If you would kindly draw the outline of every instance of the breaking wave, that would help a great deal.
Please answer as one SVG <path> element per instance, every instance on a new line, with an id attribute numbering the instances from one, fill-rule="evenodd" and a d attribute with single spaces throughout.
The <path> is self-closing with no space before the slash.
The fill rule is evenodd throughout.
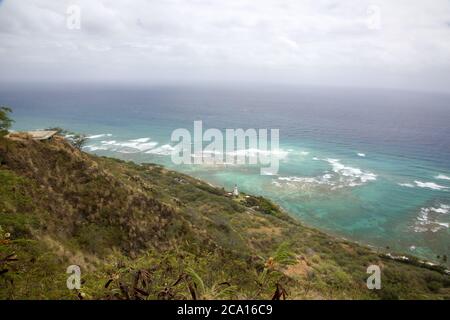
<path id="1" fill-rule="evenodd" d="M 282 182 L 289 186 L 296 186 L 302 188 L 306 186 L 312 187 L 317 186 L 317 187 L 326 186 L 331 189 L 360 186 L 372 181 L 376 181 L 377 175 L 371 172 L 344 165 L 337 159 L 323 159 L 332 166 L 332 172 L 324 172 L 324 175 L 313 177 L 301 177 L 297 176 L 279 177 L 273 185 L 280 186 Z"/>
<path id="2" fill-rule="evenodd" d="M 174 147 L 168 144 L 146 151 L 145 153 L 149 154 L 162 155 L 171 155 L 174 149 Z"/>
<path id="3" fill-rule="evenodd" d="M 414 188 L 414 184 L 408 183 L 398 183 L 399 187 L 400 186 L 411 188 Z"/>
<path id="4" fill-rule="evenodd" d="M 366 183 L 370 181 L 376 181 L 377 175 L 371 172 L 361 170 L 361 169 L 343 165 L 338 159 L 326 159 L 327 162 L 331 164 L 333 171 L 341 176 L 341 180 L 350 186 L 358 186 Z"/>
<path id="5" fill-rule="evenodd" d="M 85 147 L 88 151 L 97 151 L 101 150 L 106 151 L 110 151 L 122 153 L 135 153 L 144 152 L 151 149 L 155 148 L 158 144 L 158 142 L 153 141 L 149 138 L 141 138 L 139 139 L 134 139 L 122 142 L 119 142 L 115 140 L 104 140 L 97 143 L 92 144 Z M 100 136 L 98 134 L 97 138 Z"/>
<path id="6" fill-rule="evenodd" d="M 263 150 L 265 149 L 248 148 L 250 149 L 243 149 L 227 152 L 226 155 L 237 156 L 255 157 L 260 156 L 267 156 L 265 157 L 273 156 L 277 157 L 279 159 L 285 159 L 289 154 L 289 152 L 282 149 L 270 150 L 272 149 Z"/>
<path id="7" fill-rule="evenodd" d="M 87 136 L 86 138 L 91 139 L 97 139 L 105 137 L 112 137 L 112 134 L 108 133 L 106 134 L 100 134 Z"/>
<path id="8" fill-rule="evenodd" d="M 426 188 L 434 190 L 443 190 L 448 189 L 448 187 L 437 184 L 433 182 L 425 182 L 417 181 L 417 180 L 413 182 L 415 183 L 417 187 L 424 188 Z"/>
<path id="9" fill-rule="evenodd" d="M 441 221 L 443 216 L 448 214 L 450 210 L 450 206 L 442 204 L 440 204 L 439 207 L 431 207 L 421 208 L 420 212 L 416 219 L 414 227 L 414 232 L 437 232 L 441 230 L 449 228 L 449 223 Z"/>
<path id="10" fill-rule="evenodd" d="M 450 180 L 450 177 L 443 174 L 438 174 L 440 175 L 435 176 L 436 179 L 445 180 Z"/>

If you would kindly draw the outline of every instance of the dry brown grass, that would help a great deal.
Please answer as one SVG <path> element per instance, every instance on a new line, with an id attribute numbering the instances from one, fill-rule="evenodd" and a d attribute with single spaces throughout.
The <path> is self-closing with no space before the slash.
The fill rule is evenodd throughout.
<path id="1" fill-rule="evenodd" d="M 297 263 L 287 266 L 283 272 L 286 276 L 296 279 L 307 277 L 309 271 L 313 270 L 312 269 L 308 264 L 306 260 L 305 259 L 300 257 L 301 258 L 297 258 Z"/>

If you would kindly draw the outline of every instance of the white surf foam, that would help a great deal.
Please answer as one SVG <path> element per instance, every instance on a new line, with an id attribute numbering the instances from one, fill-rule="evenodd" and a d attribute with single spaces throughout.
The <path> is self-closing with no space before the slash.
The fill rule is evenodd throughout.
<path id="1" fill-rule="evenodd" d="M 279 177 L 278 180 L 283 181 L 293 182 L 310 183 L 315 183 L 320 184 L 324 183 L 324 180 L 319 179 L 321 178 L 309 177 L 302 177 L 293 176 L 289 177 Z"/>
<path id="2" fill-rule="evenodd" d="M 331 164 L 333 171 L 341 176 L 345 178 L 345 182 L 350 186 L 356 186 L 364 184 L 370 181 L 374 181 L 377 179 L 377 175 L 371 172 L 361 170 L 361 169 L 343 165 L 339 159 L 333 159 L 329 158 L 325 160 Z"/>
<path id="3" fill-rule="evenodd" d="M 278 183 L 284 183 L 288 186 L 295 186 L 301 189 L 307 186 L 312 187 L 316 187 L 325 186 L 332 190 L 347 187 L 353 187 L 363 185 L 371 181 L 375 181 L 377 179 L 377 175 L 371 172 L 344 165 L 337 159 L 323 159 L 323 160 L 328 162 L 332 167 L 332 172 L 325 171 L 323 175 L 314 177 L 291 176 L 279 177 L 278 179 Z M 314 159 L 321 160 L 321 159 L 316 158 Z"/>
<path id="4" fill-rule="evenodd" d="M 101 141 L 101 144 L 104 145 L 113 145 L 117 144 L 117 141 L 115 140 L 105 140 Z"/>
<path id="5" fill-rule="evenodd" d="M 358 153 L 356 154 L 360 157 L 364 157 L 367 155 L 364 153 Z"/>
<path id="6" fill-rule="evenodd" d="M 128 141 L 139 143 L 145 143 L 151 140 L 151 138 L 140 138 L 138 139 L 134 139 Z"/>
<path id="7" fill-rule="evenodd" d="M 417 181 L 417 180 L 413 182 L 415 183 L 417 187 L 423 188 L 427 188 L 435 190 L 443 190 L 448 189 L 448 187 L 437 184 L 433 182 L 427 182 Z"/>
<path id="8" fill-rule="evenodd" d="M 450 206 L 444 204 L 440 204 L 439 207 L 427 207 L 421 208 L 419 214 L 416 219 L 416 222 L 414 226 L 414 232 L 437 232 L 441 230 L 449 228 L 449 222 L 442 222 L 441 219 L 444 215 L 448 214 L 450 210 Z"/>
<path id="9" fill-rule="evenodd" d="M 97 139 L 105 137 L 110 137 L 113 135 L 109 133 L 105 134 L 100 134 L 87 136 L 88 139 Z"/>
<path id="10" fill-rule="evenodd" d="M 399 187 L 400 186 L 411 188 L 414 188 L 414 185 L 410 183 L 398 183 Z"/>
<path id="11" fill-rule="evenodd" d="M 279 181 L 273 180 L 272 183 L 273 184 L 277 187 L 282 187 L 281 183 L 277 182 Z"/>
<path id="12" fill-rule="evenodd" d="M 140 143 L 142 142 L 131 142 L 131 139 L 130 142 L 117 143 L 116 146 L 123 147 L 124 150 L 131 149 L 138 151 L 136 152 L 141 152 L 149 150 L 157 146 L 158 143 L 156 142 Z"/>
<path id="13" fill-rule="evenodd" d="M 175 149 L 170 145 L 167 144 L 147 151 L 145 153 L 149 154 L 164 155 L 171 155 L 172 153 Z"/>
<path id="14" fill-rule="evenodd" d="M 450 177 L 443 174 L 438 174 L 440 175 L 435 176 L 436 179 L 445 180 L 450 180 Z"/>
<path id="15" fill-rule="evenodd" d="M 146 151 L 155 148 L 159 143 L 154 141 L 150 142 L 150 138 L 141 138 L 139 139 L 129 140 L 120 142 L 116 140 L 103 140 L 98 143 L 86 146 L 86 150 L 87 149 L 91 151 L 103 150 L 116 152 L 123 153 L 137 153 Z"/>
<path id="16" fill-rule="evenodd" d="M 237 156 L 255 157 L 260 156 L 271 157 L 269 156 L 276 157 L 279 159 L 284 159 L 288 156 L 289 152 L 282 149 L 271 150 L 271 149 L 266 150 L 254 148 L 251 148 L 247 149 L 241 149 L 233 151 L 227 152 L 226 155 Z"/>
<path id="17" fill-rule="evenodd" d="M 442 204 L 441 203 L 439 208 L 437 208 L 431 207 L 430 210 L 437 213 L 442 214 L 448 214 L 450 210 L 450 206 Z"/>

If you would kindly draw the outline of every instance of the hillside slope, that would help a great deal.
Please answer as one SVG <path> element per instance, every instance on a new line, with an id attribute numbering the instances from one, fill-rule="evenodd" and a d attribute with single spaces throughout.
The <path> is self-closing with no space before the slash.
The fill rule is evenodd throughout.
<path id="1" fill-rule="evenodd" d="M 441 299 L 450 298 L 450 280 L 442 268 L 423 265 L 411 256 L 407 262 L 395 261 L 381 252 L 330 236 L 306 226 L 291 218 L 272 203 L 262 198 L 244 195 L 237 199 L 228 197 L 225 191 L 193 178 L 152 164 L 139 165 L 91 155 L 79 151 L 57 136 L 51 141 L 38 142 L 25 138 L 12 140 L 5 138 L 0 139 L 0 276 L 0 299 L 167 299 L 261 299 L 280 298 L 287 294 L 287 299 L 394 299 L 398 298 Z M 66 286 L 66 268 L 70 265 L 80 265 L 82 272 L 82 289 L 69 291 Z M 382 290 L 368 290 L 366 286 L 367 268 L 372 263 L 382 268 Z"/>

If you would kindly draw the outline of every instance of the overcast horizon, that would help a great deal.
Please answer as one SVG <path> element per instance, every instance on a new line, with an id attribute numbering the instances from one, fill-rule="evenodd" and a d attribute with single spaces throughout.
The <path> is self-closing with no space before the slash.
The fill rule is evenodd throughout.
<path id="1" fill-rule="evenodd" d="M 450 91 L 450 2 L 445 0 L 425 1 L 348 1 L 341 3 L 334 1 L 278 1 L 274 0 L 252 1 L 234 0 L 226 1 L 193 0 L 147 1 L 143 0 L 129 1 L 78 0 L 64 1 L 39 0 L 25 1 L 0 0 L 0 82 L 8 84 L 43 83 L 120 83 L 162 85 L 195 84 L 247 84 L 266 85 L 367 87 L 427 91 Z M 74 7 L 81 9 L 78 29 Z"/>

